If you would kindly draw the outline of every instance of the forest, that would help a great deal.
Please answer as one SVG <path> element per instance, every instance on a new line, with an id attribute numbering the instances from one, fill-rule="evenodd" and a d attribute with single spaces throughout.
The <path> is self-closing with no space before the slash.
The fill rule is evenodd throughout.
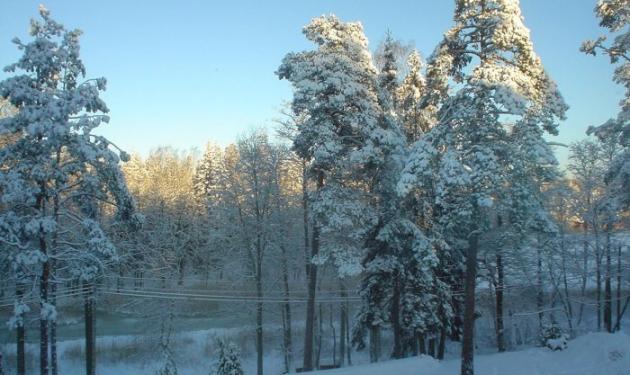
<path id="1" fill-rule="evenodd" d="M 592 125 L 580 140 L 567 144 L 553 141 L 570 105 L 537 55 L 518 0 L 456 0 L 450 28 L 428 57 L 384 29 L 382 42 L 369 46 L 361 21 L 345 21 L 332 14 L 315 17 L 300 30 L 312 48 L 286 53 L 274 74 L 293 89 L 270 126 L 249 129 L 227 146 L 209 139 L 204 150 L 158 146 L 148 153 L 128 153 L 98 131 L 110 121 L 110 109 L 102 98 L 108 80 L 91 76 L 80 55 L 80 30 L 63 27 L 43 5 L 30 26 L 30 40 L 12 39 L 21 56 L 13 63 L 0 56 L 5 78 L 0 83 L 0 375 L 119 374 L 277 374 L 316 371 L 333 374 L 511 374 L 504 356 L 521 352 L 579 361 L 575 344 L 607 347 L 603 364 L 584 359 L 582 370 L 538 370 L 540 374 L 626 374 L 630 365 L 630 231 L 630 0 L 593 0 L 593 24 L 599 24 L 603 34 L 574 47 L 583 59 L 605 59 L 614 67 L 613 81 L 625 90 L 623 98 L 608 122 Z M 569 150 L 567 163 L 559 163 L 555 154 L 560 148 Z"/>

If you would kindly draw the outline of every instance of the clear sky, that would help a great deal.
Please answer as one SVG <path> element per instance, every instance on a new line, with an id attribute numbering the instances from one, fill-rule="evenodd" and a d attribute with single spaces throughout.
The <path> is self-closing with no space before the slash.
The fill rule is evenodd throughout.
<path id="1" fill-rule="evenodd" d="M 453 0 L 368 1 L 364 0 L 293 0 L 275 1 L 247 0 L 213 1 L 112 0 L 104 1 L 67 0 L 49 0 L 44 3 L 55 19 L 70 28 L 82 28 L 82 56 L 90 77 L 105 76 L 109 86 L 103 97 L 110 108 L 111 122 L 99 130 L 126 151 L 145 153 L 158 146 L 169 145 L 182 149 L 200 148 L 210 139 L 226 145 L 251 127 L 272 126 L 282 103 L 291 99 L 291 89 L 287 82 L 278 80 L 274 73 L 286 53 L 313 48 L 301 33 L 301 29 L 312 17 L 332 13 L 347 21 L 362 21 L 372 49 L 381 41 L 388 28 L 398 40 L 412 43 L 427 57 L 452 23 Z M 549 73 L 556 80 L 570 108 L 567 121 L 560 125 L 560 136 L 553 140 L 566 143 L 582 138 L 587 126 L 601 123 L 616 114 L 623 89 L 611 82 L 613 69 L 605 57 L 586 56 L 578 51 L 581 41 L 603 34 L 593 14 L 594 0 L 521 0 L 525 22 L 531 31 L 534 46 Z M 15 36 L 28 40 L 29 19 L 36 17 L 39 1 L 23 0 L 0 0 L 0 67 L 16 61 L 20 53 L 10 41 Z M 566 160 L 566 150 L 557 150 L 562 163 Z"/>

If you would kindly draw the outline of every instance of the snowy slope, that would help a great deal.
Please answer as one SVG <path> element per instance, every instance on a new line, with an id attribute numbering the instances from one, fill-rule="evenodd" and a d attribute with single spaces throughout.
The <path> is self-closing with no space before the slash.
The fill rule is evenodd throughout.
<path id="1" fill-rule="evenodd" d="M 569 342 L 568 350 L 556 352 L 543 348 L 536 348 L 514 352 L 475 356 L 475 374 L 485 375 L 630 375 L 630 336 L 622 333 L 612 335 L 604 333 L 591 333 Z M 459 360 L 449 360 L 442 362 L 426 357 L 421 357 L 398 360 L 334 370 L 321 371 L 313 374 L 322 375 L 454 375 L 459 374 Z"/>

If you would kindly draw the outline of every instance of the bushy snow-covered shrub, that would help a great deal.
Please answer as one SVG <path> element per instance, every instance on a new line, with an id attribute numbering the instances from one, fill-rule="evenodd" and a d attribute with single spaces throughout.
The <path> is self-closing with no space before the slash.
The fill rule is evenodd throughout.
<path id="1" fill-rule="evenodd" d="M 219 339 L 216 341 L 215 358 L 210 374 L 211 375 L 243 375 L 244 373 L 241 363 L 240 351 L 235 344 L 224 339 Z"/>
<path id="2" fill-rule="evenodd" d="M 557 324 L 553 323 L 543 327 L 541 340 L 543 345 L 555 351 L 559 350 L 563 350 L 567 348 L 568 341 L 569 337 Z"/>

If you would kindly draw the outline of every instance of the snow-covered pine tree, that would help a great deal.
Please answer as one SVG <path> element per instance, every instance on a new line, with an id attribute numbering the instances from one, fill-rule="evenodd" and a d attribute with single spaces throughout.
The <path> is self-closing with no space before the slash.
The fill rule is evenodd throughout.
<path id="1" fill-rule="evenodd" d="M 398 99 L 397 92 L 400 86 L 398 69 L 398 65 L 396 53 L 396 46 L 398 45 L 390 32 L 388 30 L 383 45 L 383 51 L 381 56 L 382 66 L 379 70 L 377 80 L 378 86 L 381 91 L 381 96 L 379 100 L 382 106 L 384 100 L 388 100 L 387 106 L 390 107 L 390 111 L 395 111 L 398 107 Z"/>
<path id="2" fill-rule="evenodd" d="M 395 358 L 401 358 L 403 353 L 403 335 L 400 310 L 404 260 L 401 258 L 404 252 L 403 241 L 396 242 L 396 235 L 403 235 L 408 233 L 398 233 L 400 225 L 409 224 L 404 221 L 404 213 L 399 211 L 400 203 L 395 188 L 401 170 L 405 142 L 396 113 L 396 94 L 399 86 L 397 69 L 396 44 L 389 31 L 383 44 L 382 63 L 376 79 L 376 88 L 380 110 L 380 126 L 391 140 L 389 144 L 377 144 L 377 151 L 382 155 L 381 160 L 365 170 L 363 176 L 356 176 L 366 184 L 368 197 L 367 205 L 376 218 L 376 224 L 364 235 L 365 251 L 362 262 L 364 269 L 360 293 L 364 303 L 358 315 L 356 333 L 368 328 L 370 335 L 370 353 L 371 361 L 378 361 L 381 353 L 380 342 L 381 325 L 387 324 L 391 326 L 394 339 L 394 345 L 391 356 Z"/>
<path id="3" fill-rule="evenodd" d="M 435 348 L 435 344 L 438 339 L 437 353 L 429 353 L 439 358 L 443 357 L 446 334 L 449 330 L 456 329 L 451 322 L 453 315 L 453 299 L 451 289 L 458 290 L 457 282 L 461 277 L 460 265 L 461 259 L 458 243 L 446 242 L 444 238 L 456 238 L 457 230 L 449 226 L 450 220 L 441 214 L 441 200 L 437 193 L 449 185 L 449 174 L 439 168 L 437 152 L 431 148 L 431 138 L 435 132 L 428 131 L 412 146 L 411 153 L 426 153 L 423 158 L 413 160 L 417 165 L 407 165 L 399 183 L 399 194 L 405 197 L 404 205 L 413 215 L 414 223 L 422 235 L 414 241 L 412 255 L 405 259 L 407 269 L 406 278 L 406 287 L 403 293 L 403 319 L 406 330 L 410 333 L 409 337 L 411 348 L 414 352 L 426 353 L 425 344 L 428 338 L 430 346 Z M 405 182 L 410 167 L 418 172 L 414 177 L 413 190 Z"/>
<path id="4" fill-rule="evenodd" d="M 427 112 L 421 108 L 421 98 L 425 95 L 426 81 L 422 72 L 423 64 L 422 59 L 418 51 L 413 50 L 407 60 L 408 72 L 397 91 L 398 102 L 397 111 L 409 145 L 418 140 L 421 135 L 429 130 L 434 123 L 432 119 L 427 117 Z"/>
<path id="5" fill-rule="evenodd" d="M 599 52 L 608 56 L 611 64 L 616 66 L 613 79 L 616 83 L 623 85 L 627 89 L 620 103 L 621 110 L 615 119 L 611 119 L 599 126 L 589 128 L 588 133 L 592 133 L 600 138 L 619 143 L 622 149 L 608 170 L 607 177 L 609 188 L 611 192 L 611 204 L 621 209 L 630 207 L 630 3 L 625 0 L 598 0 L 595 8 L 595 12 L 600 21 L 600 25 L 610 31 L 615 38 L 609 43 L 606 36 L 601 36 L 595 40 L 584 42 L 580 49 L 587 54 L 595 55 Z"/>
<path id="6" fill-rule="evenodd" d="M 216 348 L 214 354 L 215 358 L 210 375 L 243 375 L 244 371 L 242 368 L 240 351 L 235 344 L 224 339 L 216 339 Z"/>
<path id="7" fill-rule="evenodd" d="M 218 144 L 212 142 L 208 142 L 201 160 L 197 164 L 193 181 L 193 186 L 196 193 L 205 205 L 204 208 L 207 208 L 212 205 L 212 202 L 217 200 L 218 186 L 223 167 L 222 162 L 223 152 L 221 148 Z"/>
<path id="8" fill-rule="evenodd" d="M 402 203 L 404 210 L 425 237 L 415 241 L 410 255 L 403 259 L 408 268 L 405 275 L 408 284 L 403 290 L 403 315 L 407 338 L 407 349 L 424 353 L 424 348 L 419 348 L 424 340 L 424 336 L 429 336 L 434 341 L 439 334 L 438 353 L 431 353 L 439 358 L 444 351 L 445 334 L 448 329 L 452 308 L 447 283 L 444 283 L 448 275 L 447 252 L 434 219 L 437 212 L 433 207 L 435 199 L 431 181 L 427 181 L 428 185 L 405 198 Z M 428 105 L 426 95 L 427 83 L 422 71 L 423 65 L 419 52 L 413 50 L 407 58 L 408 72 L 397 91 L 398 103 L 397 113 L 406 138 L 408 149 L 435 125 L 435 107 Z"/>
<path id="9" fill-rule="evenodd" d="M 506 124 L 517 122 L 520 131 L 529 135 L 536 144 L 544 144 L 543 131 L 556 134 L 556 120 L 563 117 L 566 107 L 535 53 L 521 14 L 518 0 L 457 0 L 455 8 L 455 25 L 448 31 L 431 58 L 427 69 L 428 85 L 427 95 L 429 104 L 440 106 L 438 115 L 439 123 L 417 143 L 410 157 L 399 187 L 403 193 L 418 181 L 418 176 L 434 173 L 438 179 L 436 196 L 443 228 L 460 235 L 448 237 L 452 247 L 465 249 L 466 261 L 464 328 L 461 375 L 473 375 L 473 331 L 475 315 L 475 291 L 477 260 L 480 239 L 488 229 L 489 214 L 507 181 L 507 169 L 515 167 L 510 157 L 514 142 L 510 138 Z M 457 91 L 451 96 L 446 95 L 449 79 L 458 84 Z M 535 157 L 543 157 L 535 150 L 531 150 Z"/>
<path id="10" fill-rule="evenodd" d="M 220 228 L 221 220 L 218 207 L 221 197 L 221 179 L 224 174 L 223 151 L 219 145 L 208 141 L 204 154 L 197 164 L 193 178 L 193 187 L 195 191 L 200 218 L 196 221 L 206 229 L 201 231 L 206 246 L 201 247 L 198 256 L 202 260 L 205 270 L 206 278 L 208 278 L 212 266 L 216 265 L 218 256 L 216 249 L 221 248 L 222 234 Z"/>
<path id="11" fill-rule="evenodd" d="M 56 314 L 54 288 L 50 285 L 70 278 L 91 284 L 104 270 L 103 266 L 117 258 L 116 251 L 94 214 L 94 208 L 101 203 L 115 208 L 119 218 L 137 223 L 141 220 L 134 212 L 134 206 L 118 164 L 128 156 L 103 137 L 92 134 L 92 130 L 108 120 L 106 104 L 99 98 L 99 92 L 105 88 L 105 78 L 78 82 L 85 76 L 85 68 L 79 56 L 79 30 L 69 31 L 51 18 L 48 10 L 40 6 L 41 21 L 31 21 L 32 42 L 24 43 L 15 37 L 14 42 L 24 54 L 17 62 L 5 68 L 8 73 L 22 72 L 0 82 L 0 95 L 18 109 L 17 113 L 0 121 L 0 134 L 21 134 L 17 140 L 0 149 L 0 187 L 4 209 L 0 215 L 0 238 L 11 255 L 13 268 L 38 281 L 40 308 L 40 371 L 42 375 L 49 373 L 49 327 L 54 325 Z M 52 356 L 54 366 L 56 354 L 53 345 Z M 55 272 L 62 267 L 66 270 L 63 274 Z"/>
<path id="12" fill-rule="evenodd" d="M 367 187 L 368 198 L 366 205 L 375 218 L 375 222 L 367 228 L 362 240 L 365 245 L 365 254 L 362 262 L 364 270 L 360 293 L 363 300 L 363 305 L 357 316 L 357 325 L 363 325 L 370 333 L 370 361 L 379 361 L 381 354 L 380 331 L 382 325 L 387 324 L 391 327 L 394 339 L 394 344 L 391 354 L 392 358 L 401 358 L 403 354 L 403 331 L 401 321 L 401 294 L 403 287 L 404 241 L 396 242 L 398 236 L 408 235 L 408 222 L 404 211 L 400 210 L 400 202 L 395 189 L 402 167 L 405 141 L 396 112 L 396 95 L 399 85 L 397 58 L 395 52 L 396 42 L 388 32 L 384 45 L 382 59 L 383 64 L 377 76 L 375 89 L 377 93 L 380 112 L 379 126 L 386 142 L 377 142 L 374 147 L 375 161 L 356 177 Z"/>
<path id="13" fill-rule="evenodd" d="M 380 112 L 376 89 L 376 73 L 361 24 L 356 22 L 344 23 L 334 16 L 322 16 L 312 20 L 303 30 L 306 37 L 318 45 L 317 50 L 287 54 L 277 73 L 281 79 L 288 79 L 294 87 L 293 111 L 299 115 L 305 115 L 305 120 L 299 124 L 293 147 L 299 156 L 308 162 L 308 174 L 315 182 L 316 186 L 311 205 L 314 224 L 311 239 L 311 261 L 309 265 L 307 314 L 305 330 L 304 370 L 313 370 L 313 329 L 317 267 L 312 261 L 322 261 L 331 256 L 341 273 L 356 273 L 360 268 L 359 262 L 362 247 L 358 244 L 368 226 L 359 222 L 369 223 L 375 218 L 365 211 L 365 190 L 357 188 L 356 184 L 348 184 L 353 174 L 362 173 L 380 160 L 379 145 L 392 142 L 380 126 Z M 321 239 L 330 245 L 325 253 L 319 254 Z M 337 234 L 344 234 L 340 238 L 332 239 Z M 326 238 L 319 238 L 323 231 Z"/>

